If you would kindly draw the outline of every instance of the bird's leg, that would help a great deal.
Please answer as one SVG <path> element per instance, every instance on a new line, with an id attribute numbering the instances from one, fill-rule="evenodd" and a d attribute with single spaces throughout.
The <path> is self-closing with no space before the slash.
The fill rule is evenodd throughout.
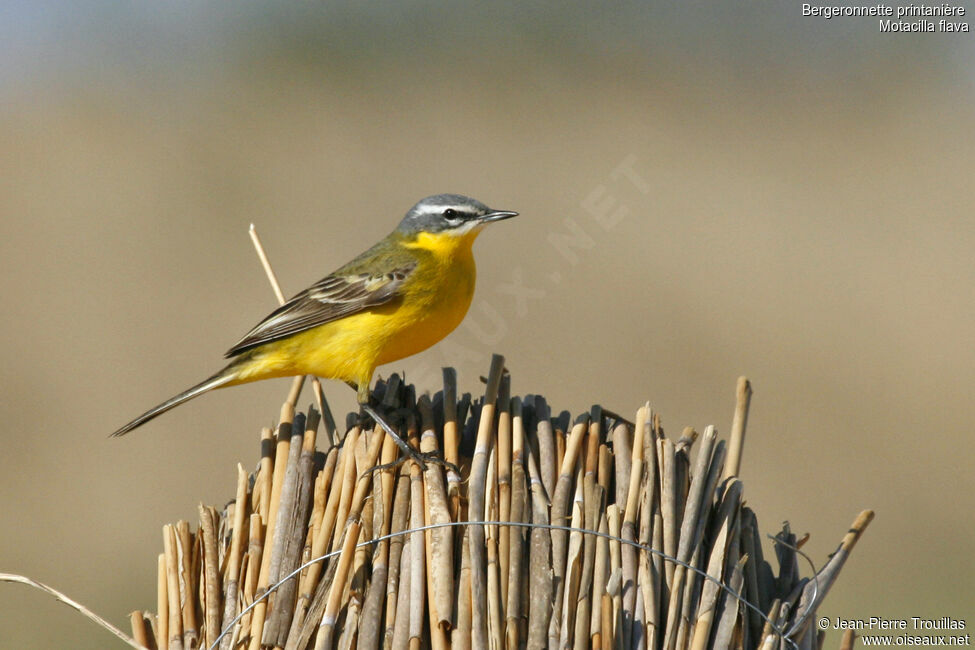
<path id="1" fill-rule="evenodd" d="M 389 435 L 406 456 L 416 461 L 422 470 L 426 470 L 423 455 L 419 452 L 408 445 L 378 411 L 370 404 L 371 398 L 368 381 L 356 384 L 348 380 L 346 383 L 351 387 L 356 390 L 357 396 L 357 400 L 362 410 Z"/>
<path id="2" fill-rule="evenodd" d="M 422 454 L 408 445 L 393 429 L 379 413 L 370 404 L 360 404 L 363 411 L 368 415 L 387 433 L 406 455 L 418 463 L 421 469 L 425 471 L 426 467 Z"/>
<path id="3" fill-rule="evenodd" d="M 384 417 L 372 406 L 373 400 L 369 391 L 369 383 L 363 382 L 357 385 L 352 382 L 346 382 L 356 390 L 358 399 L 361 409 L 381 427 L 393 440 L 397 444 L 407 457 L 417 462 L 422 471 L 426 470 L 426 461 L 440 465 L 459 473 L 459 469 L 453 464 L 446 461 L 439 456 L 438 452 L 422 453 L 412 447 L 398 435 Z M 380 407 L 380 403 L 376 403 L 376 407 Z M 384 469 L 384 467 L 373 469 Z"/>

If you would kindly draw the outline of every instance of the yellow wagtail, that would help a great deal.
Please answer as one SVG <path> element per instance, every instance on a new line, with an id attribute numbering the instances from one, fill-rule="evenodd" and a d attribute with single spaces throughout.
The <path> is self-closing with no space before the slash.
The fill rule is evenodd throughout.
<path id="1" fill-rule="evenodd" d="M 472 301 L 476 273 L 471 244 L 486 224 L 516 216 L 517 212 L 493 210 L 471 198 L 450 193 L 425 198 L 411 208 L 393 232 L 345 265 L 297 295 L 270 314 L 225 354 L 233 361 L 211 377 L 147 411 L 112 434 L 119 437 L 173 408 L 210 390 L 275 377 L 309 375 L 345 381 L 356 389 L 358 401 L 365 411 L 401 444 L 399 438 L 369 405 L 371 379 L 376 366 L 415 354 L 437 343 L 460 324 Z"/>

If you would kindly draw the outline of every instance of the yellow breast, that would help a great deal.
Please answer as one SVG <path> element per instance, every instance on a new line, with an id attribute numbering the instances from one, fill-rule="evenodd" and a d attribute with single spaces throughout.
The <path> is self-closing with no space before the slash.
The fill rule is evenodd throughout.
<path id="1" fill-rule="evenodd" d="M 401 297 L 379 306 L 351 315 L 261 347 L 239 367 L 236 384 L 270 377 L 309 374 L 361 384 L 369 382 L 376 366 L 398 360 L 419 352 L 438 342 L 458 326 L 468 311 L 474 291 L 476 273 L 472 250 L 477 231 L 461 236 L 422 233 L 413 241 L 402 243 L 413 249 L 418 265 L 401 288 Z"/>
<path id="2" fill-rule="evenodd" d="M 458 326 L 468 311 L 474 293 L 476 270 L 471 247 L 477 233 L 470 233 L 460 237 L 422 233 L 410 245 L 423 259 L 404 289 L 404 296 L 391 319 L 391 331 L 377 359 L 377 365 L 401 359 L 426 349 L 441 340 Z"/>

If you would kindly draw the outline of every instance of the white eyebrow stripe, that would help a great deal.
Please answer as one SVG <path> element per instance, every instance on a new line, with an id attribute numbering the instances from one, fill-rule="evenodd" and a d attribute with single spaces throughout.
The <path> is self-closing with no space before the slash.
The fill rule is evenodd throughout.
<path id="1" fill-rule="evenodd" d="M 441 214 L 444 210 L 452 209 L 461 213 L 467 213 L 472 211 L 469 205 L 468 206 L 457 204 L 442 204 L 444 205 L 428 206 L 422 206 L 419 210 L 420 214 Z"/>

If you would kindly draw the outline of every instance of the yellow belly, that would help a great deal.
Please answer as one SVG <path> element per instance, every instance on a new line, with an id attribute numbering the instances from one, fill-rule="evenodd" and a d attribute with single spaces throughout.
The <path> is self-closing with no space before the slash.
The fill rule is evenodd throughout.
<path id="1" fill-rule="evenodd" d="M 269 378 L 304 374 L 368 385 L 376 366 L 404 358 L 426 349 L 442 339 L 459 325 L 470 306 L 475 284 L 475 268 L 469 242 L 450 256 L 431 256 L 418 266 L 402 290 L 402 296 L 390 302 L 261 346 L 245 356 L 236 368 L 235 384 Z"/>

